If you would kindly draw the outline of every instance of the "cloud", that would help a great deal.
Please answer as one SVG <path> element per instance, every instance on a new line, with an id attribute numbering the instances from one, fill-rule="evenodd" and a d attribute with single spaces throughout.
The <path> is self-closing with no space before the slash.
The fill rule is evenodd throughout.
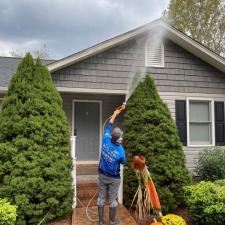
<path id="1" fill-rule="evenodd" d="M 0 0 L 0 55 L 8 49 L 21 50 L 33 47 L 43 46 L 45 43 L 50 51 L 59 57 L 62 57 L 119 34 L 127 31 L 161 16 L 162 11 L 167 7 L 168 0 L 159 1 L 155 0 L 67 0 Z"/>

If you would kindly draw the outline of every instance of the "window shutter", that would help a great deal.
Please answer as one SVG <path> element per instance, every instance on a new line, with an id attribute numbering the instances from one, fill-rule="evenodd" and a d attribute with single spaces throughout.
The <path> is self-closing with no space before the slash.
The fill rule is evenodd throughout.
<path id="1" fill-rule="evenodd" d="M 175 101 L 176 113 L 176 124 L 178 131 L 180 139 L 180 140 L 183 144 L 185 147 L 187 144 L 187 128 L 186 111 L 186 101 L 184 100 L 177 100 Z"/>
<path id="2" fill-rule="evenodd" d="M 224 102 L 216 102 L 214 103 L 215 111 L 215 144 L 221 146 L 225 146 L 225 142 L 224 121 Z"/>
<path id="3" fill-rule="evenodd" d="M 164 67 L 164 47 L 162 42 L 160 39 L 152 38 L 147 41 L 145 47 L 145 61 L 146 67 Z"/>

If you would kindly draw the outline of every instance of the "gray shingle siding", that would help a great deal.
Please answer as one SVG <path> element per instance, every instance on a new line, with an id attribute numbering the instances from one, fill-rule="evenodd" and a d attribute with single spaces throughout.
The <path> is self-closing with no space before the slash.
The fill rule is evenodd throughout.
<path id="1" fill-rule="evenodd" d="M 113 48 L 105 52 L 99 54 L 83 61 L 70 66 L 64 69 L 57 71 L 53 73 L 53 79 L 56 85 L 62 87 L 67 87 L 66 84 L 70 85 L 70 87 L 74 87 L 78 88 L 83 87 L 87 88 L 121 90 L 126 90 L 128 79 L 134 69 L 139 68 L 142 70 L 144 69 L 144 55 L 143 42 L 142 45 L 142 50 L 135 39 L 122 45 Z"/>
<path id="2" fill-rule="evenodd" d="M 117 107 L 123 103 L 124 101 L 124 96 L 101 95 L 79 94 L 65 93 L 61 93 L 61 94 L 63 101 L 63 108 L 66 114 L 70 126 L 72 129 L 72 106 L 73 100 L 98 100 L 102 101 L 102 126 L 104 122 L 111 114 L 112 114 L 116 107 Z M 118 117 L 117 124 L 121 125 L 121 117 Z"/>
<path id="3" fill-rule="evenodd" d="M 145 71 L 145 63 L 144 46 L 146 38 L 141 36 L 138 40 L 133 40 L 94 56 L 90 58 L 53 73 L 53 79 L 56 85 L 60 87 L 66 87 L 103 89 L 110 89 L 115 90 L 119 89 L 126 90 L 126 86 L 133 71 Z M 216 69 L 177 45 L 166 39 L 164 48 L 165 60 L 165 64 L 164 68 L 147 68 L 147 71 L 151 73 L 155 81 L 159 91 L 174 92 L 184 92 L 225 94 L 225 74 Z"/>
<path id="4" fill-rule="evenodd" d="M 149 68 L 148 71 L 151 72 L 156 82 L 159 91 L 186 92 L 194 93 L 219 94 L 225 94 L 225 74 L 216 69 L 210 65 L 201 60 L 175 44 L 169 41 L 165 43 L 165 68 Z"/>

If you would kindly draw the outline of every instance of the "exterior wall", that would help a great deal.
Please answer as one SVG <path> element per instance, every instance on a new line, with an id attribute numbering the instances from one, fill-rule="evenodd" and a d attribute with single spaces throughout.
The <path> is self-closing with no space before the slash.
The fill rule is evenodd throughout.
<path id="1" fill-rule="evenodd" d="M 143 41 L 140 45 L 135 39 L 124 44 L 92 57 L 55 72 L 53 74 L 53 80 L 57 87 L 73 87 L 80 88 L 101 89 L 126 90 L 128 81 L 128 79 L 137 65 L 139 67 L 144 70 L 144 54 Z"/>
<path id="2" fill-rule="evenodd" d="M 61 93 L 61 94 L 63 101 L 63 108 L 66 114 L 69 124 L 71 128 L 71 134 L 72 132 L 72 110 L 73 100 L 98 100 L 102 101 L 102 127 L 105 120 L 112 115 L 113 111 L 124 102 L 124 96 L 120 96 L 102 95 L 97 95 L 69 93 Z M 119 117 L 116 124 L 120 125 L 121 127 L 121 117 Z"/>
<path id="3" fill-rule="evenodd" d="M 214 68 L 200 59 L 189 53 L 177 45 L 169 41 L 167 41 L 165 45 L 165 68 L 152 68 L 147 70 L 152 73 L 159 91 L 174 92 L 200 93 L 213 94 L 225 94 L 225 74 Z"/>
<path id="4" fill-rule="evenodd" d="M 167 103 L 173 117 L 175 120 L 175 99 L 185 99 L 188 97 L 211 98 L 216 101 L 225 101 L 225 74 L 214 68 L 177 45 L 168 40 L 164 40 L 164 68 L 146 68 L 144 63 L 145 57 L 144 44 L 147 37 L 143 36 L 136 40 L 133 40 L 90 58 L 61 70 L 53 73 L 53 80 L 57 87 L 70 87 L 98 89 L 126 90 L 127 83 L 133 72 L 138 70 L 142 72 L 150 72 L 154 79 L 162 99 Z M 194 171 L 199 152 L 204 147 L 184 147 L 187 165 L 190 170 Z M 104 98 L 103 108 L 104 118 L 112 112 L 115 107 L 119 102 L 116 97 L 112 98 L 108 96 L 100 96 Z M 63 94 L 65 111 L 67 112 L 69 121 L 71 117 L 72 95 Z M 83 98 L 90 98 L 88 95 L 79 95 Z M 111 100 L 116 101 L 111 105 Z M 91 99 L 99 97 L 91 96 Z M 74 97 L 79 96 L 74 94 Z"/>
<path id="5" fill-rule="evenodd" d="M 159 91 L 174 92 L 178 92 L 218 94 L 225 94 L 225 75 L 221 72 L 188 52 L 182 48 L 168 40 L 164 40 L 164 44 L 165 64 L 164 68 L 145 68 L 145 51 L 144 46 L 146 37 L 140 37 L 139 39 L 133 40 L 85 60 L 77 63 L 53 73 L 53 78 L 54 82 L 57 87 L 67 87 L 116 90 L 126 90 L 129 79 L 134 72 L 140 71 L 141 73 L 150 72 L 154 78 Z"/>
<path id="6" fill-rule="evenodd" d="M 89 94 L 69 93 L 60 93 L 63 100 L 63 110 L 65 111 L 68 121 L 69 125 L 71 129 L 71 134 L 72 132 L 72 108 L 73 100 L 98 100 L 102 101 L 102 125 L 107 118 L 111 116 L 115 109 L 123 103 L 125 99 L 125 96 L 119 95 L 113 95 L 115 96 L 109 95 L 105 95 Z M 115 125 L 119 125 L 121 128 L 122 124 L 122 117 L 117 117 L 119 118 L 115 121 Z M 0 99 L 4 98 L 4 96 L 5 95 L 0 93 Z"/>
<path id="7" fill-rule="evenodd" d="M 4 96 L 4 95 L 0 93 L 0 111 L 2 107 L 2 100 Z"/>
<path id="8" fill-rule="evenodd" d="M 185 100 L 188 98 L 197 98 L 201 99 L 204 98 L 211 99 L 215 101 L 221 101 L 225 102 L 225 95 L 223 94 L 212 94 L 192 93 L 187 93 L 169 92 L 161 92 L 159 93 L 162 100 L 167 104 L 170 111 L 174 120 L 175 120 L 175 100 Z M 193 172 L 194 172 L 200 151 L 206 148 L 207 147 L 189 147 L 185 146 L 183 147 L 186 158 L 186 164 L 189 170 Z"/>

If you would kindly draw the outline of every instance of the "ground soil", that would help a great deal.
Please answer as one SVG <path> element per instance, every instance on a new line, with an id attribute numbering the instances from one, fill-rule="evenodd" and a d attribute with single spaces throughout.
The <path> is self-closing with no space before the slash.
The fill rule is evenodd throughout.
<path id="1" fill-rule="evenodd" d="M 182 206 L 178 208 L 173 214 L 181 216 L 185 221 L 186 223 L 186 225 L 194 225 L 194 224 L 191 220 L 190 215 L 188 213 L 186 206 Z M 146 225 L 151 223 L 153 221 L 145 219 L 143 220 L 138 222 L 138 225 Z M 135 219 L 134 213 L 134 210 L 131 210 L 131 213 Z"/>
<path id="2" fill-rule="evenodd" d="M 184 206 L 182 206 L 178 208 L 174 214 L 181 216 L 186 222 L 187 225 L 194 225 L 194 224 L 191 220 L 190 215 L 189 215 L 186 207 Z"/>

